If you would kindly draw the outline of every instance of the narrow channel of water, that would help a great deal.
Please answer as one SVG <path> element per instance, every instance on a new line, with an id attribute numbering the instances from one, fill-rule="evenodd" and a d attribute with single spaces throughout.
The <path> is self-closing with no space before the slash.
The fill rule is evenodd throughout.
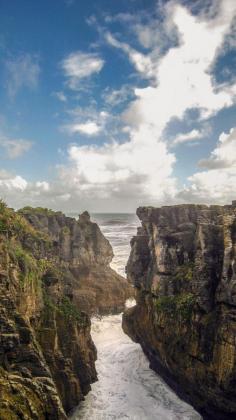
<path id="1" fill-rule="evenodd" d="M 92 324 L 92 336 L 98 351 L 98 358 L 96 365 L 98 376 L 98 381 L 92 385 L 92 390 L 81 404 L 72 417 L 73 420 L 115 420 L 119 419 L 140 420 L 198 420 L 202 418 L 193 408 L 178 398 L 175 394 L 154 371 L 149 368 L 149 364 L 139 345 L 133 342 L 124 333 L 121 326 L 121 322 L 122 314 L 113 316 L 107 316 L 100 319 L 93 319 Z"/>
<path id="2" fill-rule="evenodd" d="M 98 374 L 98 381 L 92 385 L 92 390 L 72 416 L 72 420 L 165 420 L 198 420 L 202 417 L 191 407 L 178 398 L 156 373 L 149 368 L 149 363 L 138 344 L 132 342 L 130 338 L 124 334 L 121 324 L 122 314 L 113 316 L 106 316 L 101 319 L 93 318 L 92 323 L 92 336 L 98 351 L 98 359 L 96 363 L 96 367 Z M 124 269 L 130 252 L 130 240 L 135 235 L 139 221 L 135 215 L 127 214 L 94 214 L 91 219 L 98 223 L 102 231 L 113 247 L 114 255 L 112 265 L 120 274 L 125 275 Z"/>

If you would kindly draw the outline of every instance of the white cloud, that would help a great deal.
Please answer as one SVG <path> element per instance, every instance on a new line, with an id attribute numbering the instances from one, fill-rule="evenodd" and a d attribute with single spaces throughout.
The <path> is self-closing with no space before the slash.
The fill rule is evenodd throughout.
<path id="1" fill-rule="evenodd" d="M 102 97 L 106 104 L 113 107 L 121 104 L 134 97 L 134 89 L 128 85 L 124 85 L 119 89 L 114 89 L 106 88 L 103 93 Z"/>
<path id="2" fill-rule="evenodd" d="M 70 135 L 74 135 L 79 133 L 88 136 L 95 136 L 106 130 L 106 126 L 112 117 L 104 110 L 98 112 L 95 108 L 91 107 L 86 107 L 82 108 L 78 107 L 67 112 L 70 116 L 70 122 L 61 126 L 62 131 L 64 131 Z"/>
<path id="3" fill-rule="evenodd" d="M 212 200 L 226 202 L 235 190 L 236 181 L 235 162 L 231 155 L 235 156 L 234 132 L 230 133 L 224 141 L 220 141 L 208 160 L 199 164 L 210 169 L 195 174 L 189 178 L 189 184 L 181 192 L 173 175 L 173 170 L 176 159 L 174 154 L 168 149 L 172 144 L 163 138 L 163 133 L 172 118 L 183 119 L 187 111 L 194 108 L 200 112 L 199 129 L 192 130 L 187 134 L 188 140 L 199 139 L 204 130 L 205 120 L 224 108 L 232 105 L 235 100 L 236 87 L 227 85 L 215 86 L 211 72 L 217 55 L 221 49 L 236 11 L 236 3 L 228 0 L 217 2 L 218 8 L 209 14 L 193 15 L 187 8 L 180 5 L 175 1 L 164 11 L 167 28 L 175 27 L 179 37 L 178 44 L 174 43 L 164 55 L 160 58 L 160 46 L 150 45 L 148 39 L 138 39 L 152 50 L 145 53 L 138 51 L 126 42 L 119 41 L 120 37 L 107 32 L 106 39 L 108 44 L 125 52 L 139 74 L 149 85 L 144 88 L 135 89 L 135 98 L 122 115 L 126 137 L 121 143 L 112 140 L 102 145 L 70 145 L 68 149 L 69 162 L 59 168 L 59 179 L 46 188 L 41 184 L 28 185 L 24 192 L 24 198 L 33 203 L 43 199 L 44 203 L 62 203 L 62 206 L 75 209 L 80 202 L 94 210 L 118 211 L 132 209 L 138 205 L 170 203 L 174 200 L 209 201 L 212 195 Z M 92 75 L 101 72 L 104 62 L 98 55 L 76 52 L 67 57 L 62 64 L 70 88 L 75 90 L 80 89 L 81 81 Z M 82 108 L 71 111 L 71 122 L 63 127 L 71 134 L 81 132 L 92 135 L 101 127 L 104 131 L 110 118 L 103 109 L 101 114 L 92 109 L 83 111 Z M 187 141 L 186 133 L 176 137 L 176 143 Z"/>
<path id="4" fill-rule="evenodd" d="M 50 190 L 50 186 L 48 182 L 44 181 L 40 181 L 36 182 L 36 187 L 40 190 L 44 191 L 48 191 Z"/>
<path id="5" fill-rule="evenodd" d="M 99 73 L 102 69 L 104 64 L 104 60 L 95 53 L 86 53 L 78 51 L 68 55 L 61 63 L 61 66 L 68 80 L 67 83 L 68 87 L 73 90 L 79 90 L 81 87 L 81 80 L 87 79 L 94 74 Z"/>
<path id="6" fill-rule="evenodd" d="M 122 144 L 115 142 L 103 145 L 102 147 L 92 145 L 90 146 L 79 146 L 73 145 L 68 148 L 70 163 L 68 166 L 61 169 L 61 180 L 66 184 L 70 181 L 70 185 L 79 190 L 85 192 L 89 192 L 98 199 L 112 197 L 120 197 L 122 200 L 127 198 L 137 200 L 141 193 L 146 199 L 151 197 L 160 200 L 164 200 L 176 192 L 175 179 L 171 178 L 172 166 L 175 160 L 174 155 L 167 152 L 166 145 L 162 142 L 153 141 L 152 145 L 144 139 L 153 137 L 152 131 L 140 131 L 139 134 L 132 135 L 131 140 Z"/>
<path id="7" fill-rule="evenodd" d="M 62 102 L 67 102 L 67 98 L 65 94 L 63 93 L 65 92 L 59 91 L 58 92 L 54 92 L 53 95 Z"/>
<path id="8" fill-rule="evenodd" d="M 207 170 L 201 172 L 197 172 L 188 179 L 190 185 L 185 187 L 179 194 L 179 197 L 184 199 L 187 201 L 195 201 L 209 203 L 230 203 L 235 196 L 236 174 L 236 128 L 232 128 L 228 134 L 224 133 L 219 137 L 219 141 L 216 147 L 211 154 L 209 159 L 202 160 L 199 164 L 202 167 L 207 168 Z"/>
<path id="9" fill-rule="evenodd" d="M 72 124 L 68 126 L 67 127 L 69 133 L 73 134 L 77 133 L 81 133 L 89 136 L 93 136 L 98 134 L 101 131 L 102 127 L 100 126 L 95 122 L 91 121 L 86 121 L 88 122 L 77 124 Z"/>
<path id="10" fill-rule="evenodd" d="M 176 145 L 188 142 L 190 142 L 201 139 L 209 133 L 208 130 L 202 130 L 194 129 L 189 132 L 185 133 L 181 133 L 176 136 L 175 137 L 172 143 L 172 145 Z"/>
<path id="11" fill-rule="evenodd" d="M 17 191 L 24 192 L 27 186 L 28 185 L 26 180 L 20 176 L 18 174 L 17 176 L 11 177 L 7 177 L 3 179 L 0 179 L 0 192 L 4 191 L 5 193 L 8 191 Z"/>
<path id="12" fill-rule="evenodd" d="M 168 12 L 168 25 L 175 25 L 179 33 L 179 45 L 172 47 L 162 58 L 157 61 L 153 52 L 145 55 L 136 51 L 126 43 L 118 41 L 111 33 L 106 34 L 107 42 L 114 47 L 121 49 L 128 54 L 130 60 L 142 75 L 155 79 L 155 85 L 135 90 L 136 98 L 123 114 L 123 118 L 129 138 L 121 144 L 115 142 L 99 146 L 78 146 L 74 145 L 69 148 L 70 164 L 62 170 L 61 175 L 63 182 L 70 181 L 75 190 L 83 191 L 84 197 L 88 193 L 97 199 L 101 198 L 109 200 L 119 197 L 125 203 L 128 197 L 135 206 L 145 199 L 146 204 L 152 202 L 159 203 L 170 202 L 177 194 L 177 186 L 173 174 L 173 168 L 175 161 L 175 156 L 168 149 L 162 137 L 163 131 L 172 118 L 177 118 L 181 120 L 188 109 L 197 108 L 200 112 L 200 120 L 204 120 L 233 103 L 234 98 L 231 88 L 223 86 L 216 91 L 210 72 L 209 72 L 218 51 L 230 26 L 232 15 L 231 9 L 227 20 L 223 18 L 209 22 L 205 18 L 192 15 L 187 8 L 175 4 Z M 187 135 L 192 138 L 200 138 L 204 130 L 196 130 Z M 223 3 L 222 16 L 226 13 L 227 4 Z M 183 136 L 177 140 L 183 142 L 187 138 Z"/>
<path id="13" fill-rule="evenodd" d="M 0 136 L 0 148 L 2 148 L 5 150 L 6 154 L 10 159 L 14 159 L 19 157 L 30 150 L 32 146 L 33 143 L 31 141 L 23 139 L 13 139 Z"/>
<path id="14" fill-rule="evenodd" d="M 186 110 L 193 108 L 197 108 L 201 110 L 201 118 L 207 118 L 214 114 L 223 108 L 233 104 L 234 93 L 227 89 L 216 91 L 209 69 L 214 61 L 216 54 L 224 39 L 224 37 L 230 27 L 231 18 L 229 17 L 228 21 L 212 27 L 206 20 L 200 20 L 195 16 L 191 15 L 187 9 L 181 6 L 175 6 L 172 10 L 172 21 L 177 27 L 180 34 L 181 41 L 179 46 L 170 49 L 166 55 L 162 58 L 156 70 L 156 79 L 158 83 L 156 87 L 152 86 L 142 89 L 136 89 L 137 100 L 132 103 L 127 113 L 128 118 L 132 124 L 133 116 L 136 122 L 137 113 L 140 117 L 138 122 L 148 124 L 155 126 L 159 136 L 167 123 L 174 117 L 182 119 Z M 230 9 L 230 14 L 234 11 Z"/>
<path id="15" fill-rule="evenodd" d="M 213 169 L 210 171 L 205 171 L 194 174 L 192 177 L 189 177 L 190 187 L 185 187 L 179 194 L 179 198 L 180 198 L 188 202 L 199 202 L 208 204 L 209 203 L 216 203 L 221 204 L 230 203 L 235 196 L 236 172 L 235 167 L 233 168 L 228 168 L 227 170 Z"/>
<path id="16" fill-rule="evenodd" d="M 112 46 L 116 48 L 120 49 L 127 53 L 130 60 L 135 67 L 137 71 L 143 75 L 144 77 L 151 78 L 155 76 L 155 62 L 153 62 L 152 56 L 146 55 L 138 51 L 133 48 L 128 44 L 127 43 L 118 41 L 111 33 L 107 32 L 105 36 L 106 41 Z"/>
<path id="17" fill-rule="evenodd" d="M 7 84 L 8 93 L 11 98 L 14 98 L 20 89 L 24 88 L 35 89 L 38 85 L 40 71 L 40 67 L 38 63 L 38 59 L 34 57 L 29 54 L 23 54 L 17 57 L 6 60 L 5 64 L 7 71 L 7 79 L 6 86 Z"/>
<path id="18" fill-rule="evenodd" d="M 224 132 L 220 135 L 219 140 L 217 147 L 213 150 L 209 159 L 204 159 L 199 162 L 199 166 L 204 168 L 211 169 L 215 169 L 219 168 L 219 169 L 236 167 L 236 128 L 232 128 L 228 134 L 224 133 Z"/>

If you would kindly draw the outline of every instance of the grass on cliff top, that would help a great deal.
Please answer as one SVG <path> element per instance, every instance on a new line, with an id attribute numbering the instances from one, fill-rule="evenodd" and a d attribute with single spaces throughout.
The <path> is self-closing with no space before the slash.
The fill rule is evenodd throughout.
<path id="1" fill-rule="evenodd" d="M 0 200 L 0 234 L 5 234 L 10 230 L 8 229 L 13 228 L 15 220 L 15 215 L 14 210 L 10 209 L 3 200 Z"/>
<path id="2" fill-rule="evenodd" d="M 10 208 L 0 199 L 0 235 L 4 235 L 9 239 L 14 238 L 20 242 L 25 244 L 23 245 L 30 250 L 32 246 L 41 248 L 40 247 L 43 241 L 44 248 L 49 249 L 52 245 L 52 241 L 46 233 L 36 230 L 24 217 L 23 213 L 17 212 Z"/>
<path id="3" fill-rule="evenodd" d="M 25 215 L 29 215 L 33 214 L 38 215 L 50 216 L 58 214 L 62 214 L 61 213 L 60 211 L 54 211 L 51 209 L 41 207 L 37 207 L 25 206 L 25 207 L 19 210 L 18 209 L 18 213 Z"/>

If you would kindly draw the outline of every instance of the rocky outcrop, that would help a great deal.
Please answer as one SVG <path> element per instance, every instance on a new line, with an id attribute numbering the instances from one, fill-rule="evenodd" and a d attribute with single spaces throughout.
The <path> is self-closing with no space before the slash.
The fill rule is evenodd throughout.
<path id="1" fill-rule="evenodd" d="M 132 290 L 128 282 L 121 276 L 111 269 L 110 264 L 113 257 L 113 251 L 109 242 L 101 232 L 99 226 L 95 223 L 91 222 L 89 213 L 85 212 L 79 216 L 79 220 L 70 217 L 66 217 L 63 213 L 42 209 L 23 208 L 20 212 L 34 228 L 48 236 L 53 244 L 53 248 L 50 252 L 57 260 L 59 265 L 63 268 L 64 274 L 64 281 L 66 289 L 65 293 L 70 296 L 72 293 L 74 303 L 82 310 L 91 315 L 96 314 L 102 315 L 112 313 L 119 313 L 124 310 L 125 300 L 131 296 Z M 46 249 L 43 257 L 47 256 L 49 251 Z"/>
<path id="2" fill-rule="evenodd" d="M 128 277 L 134 283 L 137 293 L 137 305 L 126 312 L 123 318 L 123 330 L 135 341 L 139 342 L 150 361 L 151 367 L 162 375 L 181 397 L 185 398 L 202 414 L 204 419 L 236 419 L 236 245 L 236 205 L 227 206 L 180 205 L 160 208 L 144 207 L 137 209 L 137 214 L 143 224 L 131 243 L 131 253 L 127 266 Z"/>
<path id="3" fill-rule="evenodd" d="M 63 420 L 67 418 L 66 414 L 78 404 L 89 390 L 92 382 L 96 380 L 96 372 L 95 367 L 96 351 L 90 335 L 90 319 L 84 309 L 90 312 L 116 310 L 124 304 L 126 291 L 113 297 L 111 291 L 106 290 L 107 302 L 99 301 L 106 280 L 105 276 L 113 275 L 109 268 L 112 252 L 111 246 L 101 233 L 97 225 L 91 222 L 87 213 L 83 214 L 78 222 L 59 213 L 44 209 L 34 209 L 26 208 L 16 213 L 0 201 L 0 416 L 1 420 L 18 419 L 34 419 Z M 114 275 L 115 289 L 121 277 Z M 94 280 L 95 286 L 91 284 L 92 298 L 89 297 L 90 290 L 88 285 Z M 86 295 L 83 288 L 83 283 L 89 289 Z M 109 277 L 107 290 L 112 281 Z M 126 286 L 125 280 L 121 278 Z"/>

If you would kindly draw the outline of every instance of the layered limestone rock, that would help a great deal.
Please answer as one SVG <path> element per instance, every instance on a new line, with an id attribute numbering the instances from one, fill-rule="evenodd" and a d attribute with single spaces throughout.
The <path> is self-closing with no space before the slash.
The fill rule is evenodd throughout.
<path id="1" fill-rule="evenodd" d="M 1 420 L 30 419 L 66 420 L 66 414 L 78 404 L 89 390 L 92 382 L 96 380 L 95 363 L 96 351 L 90 335 L 90 320 L 84 308 L 90 312 L 116 310 L 124 304 L 121 295 L 125 301 L 125 293 L 116 292 L 118 296 L 112 296 L 113 292 L 109 289 L 112 279 L 108 279 L 105 294 L 107 301 L 99 300 L 105 286 L 106 276 L 113 275 L 109 268 L 112 252 L 111 246 L 101 233 L 96 224 L 90 222 L 88 213 L 83 214 L 78 223 L 73 219 L 67 218 L 61 213 L 43 209 L 32 209 L 28 208 L 16 213 L 0 201 L 0 416 Z M 115 290 L 121 277 L 114 275 Z M 92 290 L 92 299 L 88 296 Z M 95 285 L 90 286 L 94 279 Z"/>
<path id="2" fill-rule="evenodd" d="M 227 206 L 180 205 L 160 208 L 142 207 L 136 211 L 143 225 L 131 242 L 132 248 L 127 267 L 128 276 L 135 286 L 137 293 L 137 305 L 126 312 L 123 318 L 123 330 L 135 341 L 140 343 L 150 362 L 151 367 L 162 375 L 178 394 L 191 403 L 207 419 L 236 419 L 236 241 L 236 205 Z"/>
<path id="3" fill-rule="evenodd" d="M 91 222 L 88 212 L 81 214 L 78 221 L 70 217 L 66 217 L 62 212 L 55 212 L 43 209 L 23 208 L 20 212 L 34 228 L 49 236 L 53 244 L 53 248 L 52 252 L 58 263 L 63 269 L 67 295 L 73 294 L 73 300 L 78 307 L 91 315 L 96 314 L 102 315 L 112 313 L 118 313 L 124 310 L 125 302 L 132 294 L 132 290 L 128 282 L 121 276 L 111 269 L 110 264 L 113 257 L 113 251 L 109 242 L 101 232 L 99 226 L 95 223 Z M 45 254 L 48 255 L 48 249 Z"/>

